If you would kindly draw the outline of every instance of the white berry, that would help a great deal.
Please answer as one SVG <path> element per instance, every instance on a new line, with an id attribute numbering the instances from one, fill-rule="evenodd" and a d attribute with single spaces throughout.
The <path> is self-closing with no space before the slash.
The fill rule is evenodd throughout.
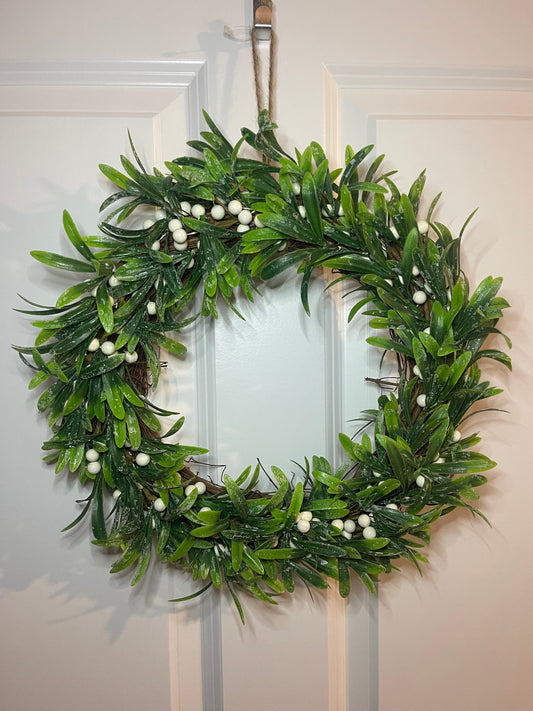
<path id="1" fill-rule="evenodd" d="M 135 363 L 138 359 L 138 355 L 136 351 L 131 352 L 133 353 L 127 352 L 125 354 L 125 359 L 127 363 Z"/>
<path id="2" fill-rule="evenodd" d="M 172 232 L 172 237 L 174 241 L 174 242 L 181 243 L 186 243 L 187 241 L 187 232 L 182 228 L 178 228 Z"/>
<path id="3" fill-rule="evenodd" d="M 155 224 L 153 220 L 149 219 L 148 219 L 143 222 L 143 229 L 148 229 Z"/>
<path id="4" fill-rule="evenodd" d="M 248 210 L 247 209 L 243 209 L 238 215 L 239 224 L 248 225 L 252 222 L 253 218 L 253 217 L 252 213 Z"/>
<path id="5" fill-rule="evenodd" d="M 299 532 L 303 533 L 307 533 L 310 529 L 310 522 L 304 519 L 300 519 L 297 523 L 296 525 Z"/>
<path id="6" fill-rule="evenodd" d="M 389 286 L 393 286 L 393 281 L 391 279 L 387 278 L 384 280 Z"/>
<path id="7" fill-rule="evenodd" d="M 176 218 L 174 218 L 169 221 L 168 226 L 169 231 L 173 232 L 182 228 L 182 221 Z"/>
<path id="8" fill-rule="evenodd" d="M 225 210 L 223 206 L 217 204 L 212 207 L 210 211 L 211 217 L 215 220 L 220 220 L 224 218 L 225 216 Z"/>
<path id="9" fill-rule="evenodd" d="M 228 204 L 227 208 L 229 213 L 235 216 L 239 215 L 239 214 L 243 209 L 242 203 L 238 200 L 231 200 Z"/>
<path id="10" fill-rule="evenodd" d="M 244 233 L 250 230 L 250 227 L 247 225 L 243 224 L 239 224 L 237 227 L 237 232 L 240 233 Z"/>
<path id="11" fill-rule="evenodd" d="M 154 500 L 153 505 L 155 510 L 159 512 L 161 512 L 165 510 L 166 509 L 166 505 L 165 504 L 161 498 L 158 498 Z"/>
<path id="12" fill-rule="evenodd" d="M 393 510 L 398 510 L 398 508 L 397 504 L 393 503 L 388 503 L 390 504 L 386 504 L 386 508 Z"/>
<path id="13" fill-rule="evenodd" d="M 188 245 L 187 242 L 181 243 L 174 241 L 174 246 L 177 252 L 178 251 L 185 251 L 188 249 Z"/>
<path id="14" fill-rule="evenodd" d="M 156 304 L 152 301 L 148 301 L 146 305 L 146 309 L 149 315 L 155 315 L 157 311 Z"/>
<path id="15" fill-rule="evenodd" d="M 299 213 L 302 218 L 306 218 L 306 208 L 302 205 L 301 204 L 298 208 Z"/>
<path id="16" fill-rule="evenodd" d="M 419 290 L 417 292 L 416 290 L 412 296 L 412 299 L 414 303 L 421 305 L 425 303 L 427 299 L 427 295 L 425 291 Z"/>
<path id="17" fill-rule="evenodd" d="M 152 243 L 150 248 L 151 248 L 152 251 L 159 251 L 161 247 L 160 242 L 157 240 Z"/>
<path id="18" fill-rule="evenodd" d="M 457 442 L 461 440 L 462 435 L 460 431 L 458 430 L 453 431 L 452 440 L 453 442 Z"/>
<path id="19" fill-rule="evenodd" d="M 86 451 L 85 456 L 86 460 L 90 462 L 94 462 L 99 460 L 99 454 L 95 449 L 91 448 Z"/>
<path id="20" fill-rule="evenodd" d="M 419 367 L 417 366 L 419 365 L 415 365 L 413 368 L 413 374 L 418 377 L 420 378 L 421 376 L 421 372 Z"/>
<path id="21" fill-rule="evenodd" d="M 378 478 L 381 477 L 381 473 L 377 471 L 373 471 L 372 473 L 374 477 Z"/>
<path id="22" fill-rule="evenodd" d="M 445 463 L 445 459 L 443 457 L 439 457 L 433 462 L 436 464 L 440 464 Z"/>
<path id="23" fill-rule="evenodd" d="M 193 259 L 192 257 L 187 266 L 187 269 L 192 269 L 195 263 L 194 257 Z"/>
<path id="24" fill-rule="evenodd" d="M 254 223 L 257 228 L 263 228 L 264 226 L 259 217 L 256 215 L 254 218 Z"/>
<path id="25" fill-rule="evenodd" d="M 90 461 L 87 466 L 87 470 L 89 473 L 94 475 L 99 473 L 101 470 L 101 464 L 97 461 Z"/>
<path id="26" fill-rule="evenodd" d="M 330 522 L 330 525 L 342 531 L 344 527 L 344 522 L 340 519 L 335 519 Z"/>
<path id="27" fill-rule="evenodd" d="M 166 217 L 166 213 L 164 210 L 160 209 L 156 209 L 154 216 L 156 220 L 156 221 L 167 218 Z"/>
<path id="28" fill-rule="evenodd" d="M 147 466 L 150 462 L 150 457 L 147 453 L 139 452 L 136 456 L 135 461 L 138 466 L 143 466 L 141 467 Z"/>
<path id="29" fill-rule="evenodd" d="M 120 283 L 119 279 L 118 279 L 113 275 L 111 275 L 108 280 L 108 285 L 111 287 L 115 287 L 119 285 Z"/>
<path id="30" fill-rule="evenodd" d="M 300 195 L 301 191 L 301 187 L 300 183 L 296 182 L 293 182 L 292 185 L 293 194 L 297 196 Z"/>
<path id="31" fill-rule="evenodd" d="M 96 297 L 97 293 L 97 291 L 98 287 L 94 287 L 91 291 L 92 292 L 90 292 L 93 297 Z"/>
<path id="32" fill-rule="evenodd" d="M 413 265 L 411 272 L 413 276 L 417 277 L 420 273 L 420 272 L 419 268 L 415 265 Z"/>
<path id="33" fill-rule="evenodd" d="M 363 537 L 366 539 L 372 539 L 376 538 L 377 533 L 375 528 L 371 526 L 369 526 L 364 528 L 363 533 Z"/>
<path id="34" fill-rule="evenodd" d="M 205 493 L 206 491 L 206 484 L 203 482 L 198 482 L 194 485 L 197 490 L 199 495 L 201 495 Z"/>
<path id="35" fill-rule="evenodd" d="M 371 522 L 370 518 L 368 514 L 361 514 L 358 518 L 358 523 L 360 527 L 365 528 L 369 526 Z"/>
<path id="36" fill-rule="evenodd" d="M 112 355 L 115 351 L 115 346 L 113 342 L 111 341 L 105 341 L 105 342 L 101 344 L 100 348 L 102 352 L 106 355 Z"/>
<path id="37" fill-rule="evenodd" d="M 198 219 L 203 216 L 204 216 L 206 211 L 204 206 L 200 204 L 196 204 L 192 206 L 191 211 L 192 216 Z"/>
<path id="38" fill-rule="evenodd" d="M 415 483 L 419 488 L 423 488 L 425 484 L 426 480 L 426 478 L 422 475 L 417 476 Z"/>
<path id="39" fill-rule="evenodd" d="M 427 398 L 426 394 L 421 394 L 416 398 L 416 402 L 419 407 L 423 408 L 425 407 L 427 402 Z"/>
<path id="40" fill-rule="evenodd" d="M 352 533 L 346 530 L 343 530 L 342 532 L 342 536 L 347 539 L 350 540 L 352 537 Z"/>
<path id="41" fill-rule="evenodd" d="M 430 334 L 430 327 L 426 327 L 423 331 L 424 333 L 429 334 Z"/>
<path id="42" fill-rule="evenodd" d="M 344 521 L 344 530 L 349 533 L 353 533 L 356 529 L 356 525 L 355 521 L 351 519 L 348 519 Z"/>
<path id="43" fill-rule="evenodd" d="M 199 509 L 199 512 L 204 512 L 211 511 L 211 508 L 207 506 L 204 506 Z"/>
<path id="44" fill-rule="evenodd" d="M 389 229 L 395 239 L 399 239 L 399 234 L 397 230 L 393 224 Z"/>
<path id="45" fill-rule="evenodd" d="M 417 225 L 419 233 L 421 234 L 425 234 L 427 233 L 429 229 L 429 225 L 427 221 L 425 220 L 420 220 L 422 221 L 418 221 Z"/>
<path id="46" fill-rule="evenodd" d="M 187 214 L 191 214 L 191 204 L 187 201 L 184 201 L 180 202 L 180 208 L 183 213 Z"/>
<path id="47" fill-rule="evenodd" d="M 305 520 L 310 521 L 313 519 L 313 515 L 311 511 L 302 511 L 300 515 L 302 520 Z"/>
<path id="48" fill-rule="evenodd" d="M 89 352 L 93 352 L 97 351 L 100 347 L 100 342 L 98 338 L 93 338 L 89 344 L 88 346 L 88 350 Z"/>
<path id="49" fill-rule="evenodd" d="M 112 496 L 115 500 L 119 498 L 120 497 L 122 493 L 119 489 L 115 489 L 113 492 Z"/>
<path id="50" fill-rule="evenodd" d="M 198 491 L 197 490 L 195 486 L 191 484 L 192 485 L 188 485 L 185 489 L 185 495 L 188 496 L 194 491 Z"/>

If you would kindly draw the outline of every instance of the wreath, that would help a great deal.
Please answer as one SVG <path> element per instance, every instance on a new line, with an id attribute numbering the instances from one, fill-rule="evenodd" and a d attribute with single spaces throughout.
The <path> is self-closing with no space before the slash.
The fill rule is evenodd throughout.
<path id="1" fill-rule="evenodd" d="M 95 544 L 119 551 L 111 573 L 135 566 L 132 586 L 144 576 L 154 548 L 162 563 L 176 564 L 204 582 L 193 598 L 211 586 L 228 588 L 244 621 L 238 589 L 274 605 L 278 595 L 293 591 L 299 579 L 308 587 L 326 588 L 328 577 L 337 581 L 341 597 L 349 595 L 352 570 L 374 594 L 376 576 L 391 571 L 397 558 L 407 558 L 419 568 L 433 521 L 461 506 L 483 517 L 472 503 L 495 462 L 470 449 L 481 440 L 477 435 L 463 436 L 459 428 L 473 414 L 472 407 L 502 391 L 481 380 L 480 359 L 489 357 L 511 368 L 509 356 L 497 349 L 483 347 L 508 303 L 497 295 L 502 279 L 488 276 L 472 292 L 460 264 L 461 238 L 471 215 L 456 238 L 444 224 L 431 220 L 439 194 L 422 220 L 417 216 L 426 173 L 417 177 L 407 194 L 401 194 L 388 173 L 379 173 L 384 155 L 363 167 L 373 147 L 346 148 L 345 168 L 331 171 L 323 149 L 315 142 L 292 158 L 278 144 L 269 115 L 262 111 L 257 132 L 247 129 L 234 147 L 205 113 L 209 130 L 188 144 L 200 154 L 166 162 L 167 173 L 146 171 L 129 137 L 135 163 L 122 156 L 123 172 L 101 164 L 102 173 L 119 188 L 99 208 L 106 214 L 97 236 L 81 236 L 68 212 L 64 212 L 64 230 L 82 259 L 36 250 L 31 255 L 45 265 L 91 276 L 65 290 L 52 308 L 29 302 L 39 332 L 33 347 L 16 347 L 23 361 L 35 371 L 28 388 L 46 385 L 37 402 L 39 412 L 48 412 L 52 437 L 42 445 L 58 473 L 67 468 L 91 489 L 79 516 L 63 530 L 69 530 L 89 515 Z M 239 315 L 232 296 L 238 289 L 252 302 L 258 285 L 294 266 L 301 274 L 301 301 L 309 314 L 308 285 L 316 269 L 329 269 L 358 296 L 347 321 L 362 310 L 380 334 L 366 339 L 371 346 L 396 355 L 399 373 L 392 389 L 382 389 L 375 408 L 362 412 L 366 430 L 360 439 L 338 434 L 347 460 L 336 470 L 322 455 L 305 460 L 300 476 L 289 479 L 278 467 L 272 466 L 273 491 L 257 492 L 260 464 L 234 478 L 225 473 L 222 486 L 193 472 L 191 459 L 208 450 L 169 441 L 183 426 L 183 416 L 163 435 L 159 417 L 170 415 L 147 398 L 160 376 L 160 348 L 181 356 L 186 348 L 171 336 L 199 317 L 216 317 L 220 299 Z M 263 155 L 262 161 L 239 155 L 244 142 Z M 196 293 L 202 294 L 201 313 L 193 314 Z M 151 219 L 133 222 L 150 209 Z"/>

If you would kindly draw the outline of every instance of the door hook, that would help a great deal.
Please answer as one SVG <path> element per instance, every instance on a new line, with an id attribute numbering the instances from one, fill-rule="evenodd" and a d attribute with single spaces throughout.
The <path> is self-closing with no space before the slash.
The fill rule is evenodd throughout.
<path id="1" fill-rule="evenodd" d="M 272 33 L 272 0 L 253 0 L 253 31 L 257 40 L 262 41 L 270 41 Z"/>

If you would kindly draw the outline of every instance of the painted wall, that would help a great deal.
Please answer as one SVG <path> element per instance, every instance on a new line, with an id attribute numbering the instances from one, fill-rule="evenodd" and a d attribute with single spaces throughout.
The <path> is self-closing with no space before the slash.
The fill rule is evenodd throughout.
<path id="1" fill-rule="evenodd" d="M 486 369 L 507 390 L 497 403 L 511 414 L 486 413 L 475 423 L 484 436 L 485 452 L 500 462 L 481 504 L 494 528 L 458 515 L 441 525 L 431 549 L 431 562 L 421 582 L 408 570 L 381 584 L 379 608 L 380 711 L 443 711 L 453 706 L 461 711 L 528 711 L 533 708 L 529 695 L 532 637 L 529 594 L 533 587 L 530 560 L 530 503 L 533 499 L 528 450 L 533 384 L 530 371 L 533 325 L 529 311 L 531 240 L 529 215 L 528 170 L 533 157 L 530 119 L 523 122 L 523 151 L 505 156 L 506 136 L 502 135 L 498 155 L 508 169 L 494 176 L 492 236 L 488 244 L 478 228 L 468 242 L 468 270 L 473 280 L 489 273 L 505 277 L 504 294 L 515 306 L 503 326 L 513 341 L 514 376 L 510 378 L 501 368 Z M 390 65 L 456 69 L 467 67 L 533 76 L 531 49 L 532 4 L 520 1 L 429 2 L 384 0 L 364 5 L 347 0 L 333 0 L 326 8 L 316 0 L 277 2 L 278 47 L 277 62 L 277 115 L 284 141 L 301 146 L 323 134 L 322 70 L 324 65 Z M 154 0 L 148 5 L 137 0 L 83 3 L 54 0 L 44 3 L 3 0 L 0 60 L 143 59 L 206 59 L 220 69 L 210 75 L 210 110 L 233 136 L 241 125 L 253 123 L 254 111 L 249 46 L 223 37 L 225 24 L 239 36 L 252 14 L 246 3 L 205 1 L 196 6 Z M 2 637 L 14 640 L 11 651 L 24 665 L 25 679 L 39 677 L 44 628 L 36 627 L 39 615 L 27 613 L 34 628 L 25 630 L 24 609 L 35 606 L 42 595 L 56 600 L 58 621 L 66 612 L 78 621 L 68 628 L 68 636 L 91 634 L 83 617 L 94 611 L 81 593 L 94 583 L 84 577 L 74 591 L 62 588 L 63 577 L 50 578 L 49 570 L 59 562 L 32 548 L 26 531 L 18 529 L 14 509 L 11 530 L 18 537 L 17 549 L 38 568 L 39 576 L 27 578 L 25 562 L 18 567 L 7 552 L 6 568 L 18 586 L 4 609 Z M 120 602 L 105 600 L 96 604 L 100 622 L 108 617 L 108 635 L 122 633 L 121 655 L 129 650 L 134 668 L 155 683 L 165 684 L 166 643 L 149 645 L 150 656 L 139 663 L 147 639 L 166 634 L 166 621 L 159 610 L 137 622 L 128 640 L 129 614 L 120 615 Z M 3 437 L 12 455 L 9 477 L 2 475 L 3 496 L 19 506 L 10 477 L 18 468 L 16 447 L 25 448 L 24 427 L 35 427 L 32 402 L 28 398 L 15 417 L 3 411 Z M 69 705 L 85 684 L 88 663 L 94 680 L 113 668 L 113 647 L 105 641 L 101 657 L 80 660 L 79 677 L 65 681 Z M 24 384 L 14 382 L 21 374 L 12 364 L 12 355 L 2 348 L 3 389 L 15 400 Z M 498 182 L 516 182 L 516 199 L 512 204 L 498 205 Z M 58 624 L 58 665 L 70 649 Z M 149 685 L 143 686 L 136 709 L 154 696 Z M 12 306 L 12 295 L 2 289 L 4 305 Z M 448 168 L 460 172 L 459 155 Z M 42 535 L 37 516 L 32 535 Z M 56 520 L 62 520 L 63 510 L 57 504 Z M 472 201 L 476 205 L 476 186 L 471 184 Z M 443 180 L 452 180 L 453 173 L 442 173 Z M 68 578 L 77 558 L 70 558 Z M 489 172 L 492 167 L 480 164 L 480 170 Z M 100 599 L 92 590 L 89 599 Z M 135 609 L 135 597 L 127 605 Z"/>

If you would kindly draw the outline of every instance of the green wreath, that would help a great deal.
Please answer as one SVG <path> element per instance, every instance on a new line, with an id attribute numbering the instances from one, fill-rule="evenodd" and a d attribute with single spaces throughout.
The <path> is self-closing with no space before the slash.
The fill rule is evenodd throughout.
<path id="1" fill-rule="evenodd" d="M 471 406 L 502 391 L 481 380 L 478 361 L 486 356 L 511 367 L 507 354 L 483 346 L 508 303 L 497 295 L 502 279 L 486 277 L 472 293 L 459 263 L 462 232 L 455 238 L 444 224 L 431 220 L 438 195 L 421 221 L 416 217 L 426 176 L 422 172 L 405 196 L 380 168 L 384 156 L 377 157 L 365 171 L 362 166 L 373 146 L 355 152 L 348 146 L 344 169 L 330 171 L 322 148 L 315 142 L 292 159 L 277 142 L 267 113 L 260 114 L 258 132 L 245 129 L 234 148 L 205 114 L 210 131 L 190 144 L 202 157 L 181 157 L 165 164 L 169 174 L 147 172 L 131 144 L 137 166 L 122 156 L 124 174 L 104 164 L 99 168 L 119 189 L 100 206 L 107 213 L 98 236 L 81 236 L 68 213 L 64 213 L 64 230 L 82 259 L 36 250 L 31 255 L 46 265 L 91 276 L 63 291 L 53 308 L 31 303 L 39 332 L 34 347 L 16 347 L 23 361 L 35 371 L 30 389 L 51 381 L 38 399 L 38 411 L 48 413 L 53 435 L 43 446 L 57 473 L 67 468 L 91 488 L 80 515 L 65 530 L 69 530 L 89 514 L 95 544 L 120 550 L 111 573 L 136 565 L 132 586 L 146 573 L 155 539 L 157 554 L 163 563 L 175 563 L 205 582 L 198 595 L 211 586 L 228 586 L 242 618 L 243 612 L 235 590 L 242 589 L 266 602 L 275 604 L 277 595 L 294 590 L 297 578 L 309 587 L 326 588 L 328 577 L 338 581 L 340 595 L 348 596 L 352 570 L 374 594 L 376 575 L 392 571 L 394 560 L 405 557 L 417 565 L 426 559 L 419 549 L 429 542 L 430 524 L 459 506 L 483 516 L 470 502 L 478 498 L 475 488 L 487 481 L 480 473 L 496 463 L 470 448 L 480 441 L 478 435 L 462 436 L 458 427 L 474 413 Z M 395 391 L 379 396 L 376 408 L 362 413 L 374 436 L 364 433 L 359 443 L 343 433 L 339 436 L 347 461 L 335 471 L 323 456 L 306 459 L 298 482 L 293 484 L 279 468 L 271 467 L 276 489 L 266 494 L 256 491 L 261 467 L 248 468 L 235 479 L 226 474 L 220 487 L 192 472 L 190 458 L 208 450 L 166 441 L 182 427 L 183 416 L 163 435 L 158 417 L 171 414 L 154 405 L 146 396 L 157 384 L 160 371 L 159 348 L 181 355 L 186 348 L 168 335 L 193 322 L 193 298 L 199 288 L 203 296 L 201 315 L 217 317 L 217 301 L 220 297 L 237 313 L 232 296 L 238 288 L 252 302 L 258 280 L 267 280 L 296 265 L 302 275 L 300 299 L 309 314 L 308 286 L 315 269 L 329 268 L 361 294 L 347 320 L 364 308 L 371 327 L 387 333 L 366 339 L 371 346 L 397 354 L 399 373 Z M 145 211 L 149 205 L 156 213 L 139 228 L 121 226 L 136 211 Z M 263 155 L 263 161 L 238 156 L 244 141 Z"/>

